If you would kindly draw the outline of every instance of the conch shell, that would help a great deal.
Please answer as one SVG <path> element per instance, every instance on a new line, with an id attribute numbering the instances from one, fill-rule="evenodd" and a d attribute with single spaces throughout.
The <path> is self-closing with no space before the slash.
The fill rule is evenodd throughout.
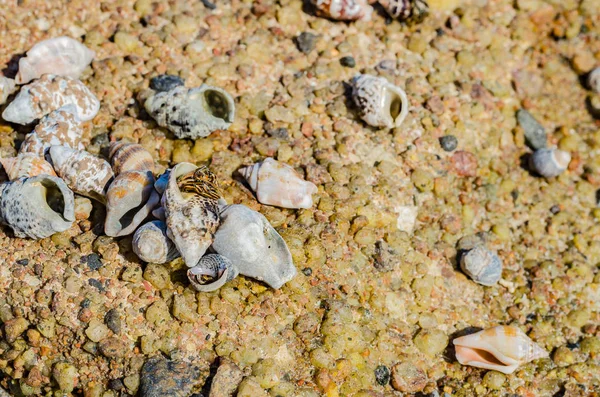
<path id="1" fill-rule="evenodd" d="M 507 374 L 511 374 L 517 369 L 519 365 L 532 361 L 536 359 L 548 357 L 548 353 L 538 345 L 531 340 L 525 333 L 515 326 L 497 326 L 476 333 L 460 337 L 453 340 L 455 347 L 457 360 L 462 364 L 488 369 L 495 370 Z"/>
<path id="2" fill-rule="evenodd" d="M 0 163 L 3 167 L 9 178 L 12 181 L 22 177 L 31 177 L 44 174 L 52 176 L 57 176 L 51 164 L 42 158 L 32 153 L 25 153 L 11 158 L 0 158 Z"/>
<path id="3" fill-rule="evenodd" d="M 201 258 L 197 265 L 187 270 L 187 274 L 191 284 L 197 291 L 206 292 L 214 291 L 220 288 L 226 283 L 234 279 L 239 273 L 237 269 L 229 259 L 221 255 L 215 254 L 210 254 Z"/>
<path id="4" fill-rule="evenodd" d="M 109 159 L 113 168 L 114 173 L 117 175 L 123 172 L 132 171 L 149 171 L 154 172 L 154 161 L 152 156 L 142 145 L 120 141 L 118 142 L 111 142 L 109 150 Z"/>
<path id="5" fill-rule="evenodd" d="M 358 20 L 369 21 L 371 20 L 373 9 L 365 0 L 311 0 L 317 11 L 317 15 L 335 20 L 348 21 Z"/>
<path id="6" fill-rule="evenodd" d="M 161 221 L 151 221 L 140 226 L 133 235 L 132 247 L 135 254 L 142 260 L 147 262 L 160 264 L 168 262 L 175 259 L 180 256 L 172 241 L 167 236 L 167 227 L 165 223 Z"/>
<path id="7" fill-rule="evenodd" d="M 173 241 L 188 267 L 195 267 L 201 258 L 212 243 L 214 234 L 219 224 L 219 216 L 218 201 L 219 195 L 217 182 L 215 176 L 205 167 L 199 168 L 193 164 L 184 162 L 176 165 L 170 172 L 168 184 L 162 199 L 166 215 L 169 236 Z"/>
<path id="8" fill-rule="evenodd" d="M 69 104 L 75 104 L 80 120 L 85 121 L 93 119 L 99 110 L 100 102 L 92 92 L 79 80 L 47 74 L 29 84 L 22 87 L 14 100 L 7 106 L 2 114 L 4 120 L 18 124 L 27 125 L 53 111 Z"/>
<path id="9" fill-rule="evenodd" d="M 60 178 L 47 175 L 40 175 L 29 178 L 23 178 L 0 185 L 0 220 L 12 229 L 16 237 L 39 239 L 48 237 L 55 233 L 64 231 L 70 228 L 75 219 L 74 208 L 74 194 Z"/>
<path id="10" fill-rule="evenodd" d="M 69 148 L 65 146 L 53 146 L 48 150 L 48 155 L 57 173 L 68 185 L 72 190 L 80 194 L 94 199 L 104 203 L 106 191 L 114 176 L 113 172 L 108 162 L 85 151 L 81 151 Z"/>
<path id="11" fill-rule="evenodd" d="M 249 184 L 252 189 L 256 194 L 258 201 L 263 204 L 286 208 L 311 208 L 313 204 L 312 195 L 319 189 L 311 182 L 305 181 L 291 166 L 277 161 L 271 158 L 266 158 L 264 161 L 239 170 Z"/>
<path id="12" fill-rule="evenodd" d="M 405 92 L 400 88 L 390 83 L 384 78 L 372 76 L 373 75 L 362 74 L 353 78 L 352 83 L 353 88 L 352 95 L 354 101 L 359 110 L 361 118 L 368 124 L 375 127 L 395 128 L 400 126 L 408 114 L 409 103 Z"/>
<path id="13" fill-rule="evenodd" d="M 64 36 L 54 38 L 42 41 L 36 44 L 27 52 L 26 57 L 19 59 L 19 68 L 15 80 L 17 84 L 25 84 L 46 74 L 52 74 L 74 78 L 78 78 L 94 58 L 95 53 L 79 42 L 71 38 Z"/>

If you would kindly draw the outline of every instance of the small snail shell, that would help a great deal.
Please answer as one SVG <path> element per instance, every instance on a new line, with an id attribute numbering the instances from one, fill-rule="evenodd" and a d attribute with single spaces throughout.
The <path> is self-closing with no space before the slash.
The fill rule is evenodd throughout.
<path id="1" fill-rule="evenodd" d="M 229 259 L 221 255 L 215 254 L 210 254 L 201 258 L 197 265 L 187 270 L 187 274 L 191 284 L 197 291 L 206 292 L 214 291 L 218 289 L 228 282 L 234 279 L 239 273 L 237 269 Z"/>
<path id="2" fill-rule="evenodd" d="M 566 170 L 571 160 L 571 156 L 569 152 L 564 151 L 557 149 L 546 149 L 542 148 L 535 151 L 531 156 L 530 161 L 530 165 L 533 171 L 544 177 L 549 178 L 557 176 Z"/>
<path id="3" fill-rule="evenodd" d="M 358 20 L 369 21 L 371 20 L 373 9 L 365 0 L 311 0 L 312 4 L 316 7 L 317 15 L 335 20 L 348 21 Z"/>
<path id="4" fill-rule="evenodd" d="M 151 263 L 156 263 L 160 264 L 168 262 L 175 259 L 180 256 L 172 241 L 167 236 L 167 227 L 165 223 L 161 221 L 151 221 L 140 226 L 133 235 L 132 246 L 134 253 L 142 260 Z"/>
<path id="5" fill-rule="evenodd" d="M 588 85 L 593 92 L 600 94 L 600 67 L 596 67 L 589 73 L 587 81 L 588 81 Z"/>
<path id="6" fill-rule="evenodd" d="M 64 231 L 70 228 L 75 219 L 74 208 L 74 194 L 61 179 L 54 176 L 40 175 L 29 178 L 22 178 L 0 185 L 0 217 L 4 223 L 11 227 L 16 237 L 39 239 L 48 237 L 55 233 Z"/>
<path id="7" fill-rule="evenodd" d="M 53 111 L 69 104 L 74 104 L 77 109 L 77 113 L 82 121 L 92 120 L 98 112 L 101 103 L 92 92 L 80 81 L 75 79 L 47 74 L 29 84 L 22 87 L 14 100 L 4 109 L 2 116 L 4 120 L 18 124 L 27 125 Z"/>
<path id="8" fill-rule="evenodd" d="M 417 23 L 422 21 L 429 13 L 429 6 L 425 0 L 380 0 L 379 2 L 391 17 L 410 23 Z"/>
<path id="9" fill-rule="evenodd" d="M 352 83 L 353 88 L 352 95 L 354 101 L 359 110 L 360 117 L 368 124 L 375 127 L 395 128 L 400 126 L 408 114 L 409 102 L 405 92 L 400 88 L 390 83 L 384 78 L 363 74 L 353 78 Z"/>
<path id="10" fill-rule="evenodd" d="M 106 205 L 107 211 L 105 223 L 105 232 L 107 236 L 115 237 L 128 235 L 133 233 L 137 228 L 150 214 L 155 207 L 159 204 L 160 198 L 153 186 L 155 181 L 154 177 L 150 171 L 128 171 L 120 174 L 113 180 L 108 189 L 106 195 L 107 203 Z"/>
<path id="11" fill-rule="evenodd" d="M 264 161 L 239 170 L 249 184 L 252 189 L 256 194 L 258 201 L 263 204 L 295 209 L 298 208 L 311 208 L 313 204 L 312 195 L 319 189 L 311 182 L 305 181 L 291 166 L 277 161 L 271 158 L 266 158 Z"/>
<path id="12" fill-rule="evenodd" d="M 83 132 L 82 123 L 78 115 L 76 105 L 69 104 L 51 112 L 40 120 L 34 131 L 40 139 L 50 145 L 58 145 L 65 146 L 83 151 L 85 147 L 82 142 L 82 136 Z"/>
<path id="13" fill-rule="evenodd" d="M 111 168 L 108 162 L 85 151 L 81 151 L 69 148 L 65 146 L 53 146 L 48 150 L 48 155 L 57 173 L 68 185 L 71 189 L 80 194 L 94 199 L 104 203 L 106 191 L 114 176 Z"/>
<path id="14" fill-rule="evenodd" d="M 11 158 L 0 158 L 0 162 L 11 181 L 23 177 L 31 177 L 44 174 L 52 176 L 57 176 L 51 164 L 46 161 L 42 158 L 32 153 L 25 153 Z"/>
<path id="15" fill-rule="evenodd" d="M 498 256 L 483 246 L 479 245 L 463 254 L 460 259 L 460 265 L 462 270 L 477 283 L 487 286 L 492 286 L 500 280 L 502 271 L 502 262 Z"/>
<path id="16" fill-rule="evenodd" d="M 511 326 L 497 326 L 479 332 L 454 339 L 453 343 L 455 347 L 457 360 L 463 365 L 468 365 L 498 371 L 507 374 L 511 374 L 522 364 L 541 358 L 548 357 L 548 353 L 533 341 L 517 327 Z"/>
<path id="17" fill-rule="evenodd" d="M 122 172 L 138 170 L 139 171 L 149 171 L 154 172 L 154 161 L 151 155 L 142 145 L 120 141 L 118 142 L 111 142 L 109 150 L 109 159 L 115 174 L 117 175 Z"/>
<path id="18" fill-rule="evenodd" d="M 0 75 L 0 105 L 4 104 L 8 98 L 15 90 L 15 82 L 14 80 L 4 76 Z"/>

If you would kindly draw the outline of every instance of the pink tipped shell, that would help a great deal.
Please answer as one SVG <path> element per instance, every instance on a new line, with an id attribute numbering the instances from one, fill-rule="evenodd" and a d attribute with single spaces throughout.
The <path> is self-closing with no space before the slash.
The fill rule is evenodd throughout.
<path id="1" fill-rule="evenodd" d="M 31 177 L 44 174 L 52 176 L 57 176 L 51 164 L 42 158 L 32 153 L 23 153 L 25 154 L 20 154 L 16 157 L 0 159 L 0 164 L 2 165 L 10 180 L 14 180 L 23 177 Z"/>
<path id="2" fill-rule="evenodd" d="M 149 171 L 154 172 L 154 161 L 151 154 L 142 146 L 138 144 L 130 143 L 120 141 L 110 143 L 109 155 L 109 159 L 116 175 L 129 171 Z"/>

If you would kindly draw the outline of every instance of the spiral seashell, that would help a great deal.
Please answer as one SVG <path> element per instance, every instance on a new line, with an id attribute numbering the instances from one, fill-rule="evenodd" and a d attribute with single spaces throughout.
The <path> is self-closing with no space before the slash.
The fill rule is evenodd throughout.
<path id="1" fill-rule="evenodd" d="M 410 23 L 419 23 L 429 14 L 429 6 L 425 0 L 379 0 L 379 2 L 384 8 L 389 15 L 393 18 Z"/>
<path id="2" fill-rule="evenodd" d="M 12 181 L 22 177 L 31 177 L 44 174 L 52 176 L 57 176 L 51 164 L 35 154 L 29 153 L 25 153 L 11 158 L 0 158 L 0 163 L 3 167 L 9 178 Z"/>
<path id="3" fill-rule="evenodd" d="M 153 174 L 149 171 L 130 171 L 119 174 L 110 185 L 106 194 L 107 204 L 106 203 L 107 213 L 105 223 L 105 232 L 107 236 L 115 237 L 128 235 L 133 233 L 137 228 L 151 213 L 154 208 L 159 204 L 160 198 L 158 194 L 154 189 L 153 185 L 155 181 Z"/>
<path id="4" fill-rule="evenodd" d="M 600 67 L 595 67 L 588 75 L 588 76 L 587 80 L 589 88 L 594 92 L 600 94 Z"/>
<path id="5" fill-rule="evenodd" d="M 39 239 L 48 237 L 55 233 L 64 231 L 70 228 L 75 219 L 74 210 L 74 194 L 60 178 L 47 175 L 39 175 L 29 178 L 22 178 L 2 184 L 0 188 L 0 217 L 3 223 L 7 224 L 13 231 L 16 237 L 22 238 L 29 237 L 35 239 Z"/>
<path id="6" fill-rule="evenodd" d="M 114 173 L 117 175 L 122 172 L 133 171 L 149 171 L 154 172 L 154 161 L 151 154 L 139 144 L 120 142 L 111 142 L 109 150 L 109 160 L 113 168 Z"/>
<path id="7" fill-rule="evenodd" d="M 32 133 L 27 135 L 20 148 L 19 153 L 33 153 L 39 156 L 44 156 L 47 149 L 54 145 L 66 146 L 75 149 L 84 150 L 85 146 L 82 142 L 82 124 L 78 116 L 75 105 L 69 104 L 51 112 L 42 118 Z"/>
<path id="8" fill-rule="evenodd" d="M 48 150 L 48 155 L 57 173 L 67 184 L 72 190 L 80 194 L 94 199 L 103 203 L 106 202 L 105 195 L 108 187 L 114 176 L 111 168 L 108 162 L 85 151 L 81 151 L 69 148 L 65 146 L 53 146 Z"/>
<path id="9" fill-rule="evenodd" d="M 263 215 L 243 205 L 229 205 L 221 209 L 221 223 L 215 234 L 212 248 L 218 253 L 229 259 L 238 270 L 240 274 L 263 281 L 273 288 L 277 289 L 290 280 L 296 275 L 296 270 L 289 250 L 284 240 L 270 224 Z"/>
<path id="10" fill-rule="evenodd" d="M 234 279 L 239 273 L 237 269 L 229 259 L 221 255 L 215 254 L 210 254 L 201 258 L 197 265 L 187 270 L 187 275 L 191 284 L 197 291 L 204 292 L 209 292 L 214 291 L 220 288 L 226 283 Z"/>
<path id="11" fill-rule="evenodd" d="M 408 114 L 409 103 L 405 92 L 400 88 L 388 82 L 386 79 L 364 74 L 353 77 L 352 84 L 353 88 L 352 95 L 354 101 L 359 110 L 360 117 L 368 124 L 375 127 L 395 128 L 400 126 Z"/>
<path id="12" fill-rule="evenodd" d="M 373 13 L 373 8 L 364 0 L 311 0 L 312 4 L 316 7 L 317 15 L 335 20 L 346 21 L 352 21 L 357 20 L 370 21 Z"/>
<path id="13" fill-rule="evenodd" d="M 160 126 L 168 129 L 181 139 L 186 138 L 194 139 L 207 136 L 214 131 L 227 129 L 234 120 L 235 105 L 233 99 L 229 94 L 221 88 L 203 85 L 198 88 L 189 89 L 182 86 L 178 86 L 168 92 L 159 92 L 147 99 L 144 105 L 146 110 L 156 121 Z"/>
<path id="14" fill-rule="evenodd" d="M 26 57 L 19 59 L 19 68 L 15 80 L 17 84 L 25 84 L 46 74 L 52 74 L 74 78 L 78 78 L 94 58 L 95 53 L 79 42 L 71 38 L 64 36 L 54 38 L 42 41 L 36 44 L 27 52 Z"/>
<path id="15" fill-rule="evenodd" d="M 547 149 L 543 148 L 535 151 L 530 158 L 530 165 L 531 169 L 540 175 L 547 178 L 551 178 L 559 175 L 567 169 L 571 160 L 571 156 L 569 152 L 564 151 L 557 149 Z"/>
<path id="16" fill-rule="evenodd" d="M 266 158 L 264 161 L 239 170 L 249 184 L 252 189 L 256 194 L 258 201 L 263 204 L 286 208 L 311 208 L 313 204 L 312 196 L 318 189 L 312 182 L 306 181 L 290 166 L 286 164 L 278 162 L 271 158 Z"/>
<path id="17" fill-rule="evenodd" d="M 215 184 L 216 180 L 213 174 L 205 168 L 199 168 L 190 163 L 180 163 L 171 170 L 167 187 L 162 199 L 165 210 L 169 236 L 173 241 L 188 267 L 194 267 L 212 243 L 214 234 L 219 224 L 218 198 L 219 194 Z M 197 181 L 193 184 L 188 186 L 188 182 L 182 183 L 180 178 L 187 180 L 188 175 L 194 174 L 199 171 L 206 179 Z"/>
<path id="18" fill-rule="evenodd" d="M 498 371 L 507 374 L 511 374 L 522 364 L 541 358 L 548 357 L 548 353 L 528 337 L 525 333 L 515 326 L 497 326 L 476 333 L 460 337 L 453 340 L 456 352 L 456 358 L 461 364 Z"/>
<path id="19" fill-rule="evenodd" d="M 14 92 L 16 88 L 14 80 L 7 77 L 3 76 L 0 75 L 0 105 L 4 104 L 10 95 Z"/>
<path id="20" fill-rule="evenodd" d="M 82 121 L 87 121 L 93 119 L 99 110 L 100 102 L 92 92 L 79 80 L 47 74 L 29 84 L 22 87 L 19 93 L 13 101 L 7 106 L 2 114 L 4 120 L 15 123 L 25 125 L 30 123 L 48 114 L 52 111 L 72 103 L 76 106 L 78 115 Z"/>
<path id="21" fill-rule="evenodd" d="M 134 253 L 142 260 L 151 263 L 156 263 L 160 264 L 169 262 L 180 256 L 172 241 L 167 236 L 167 227 L 165 223 L 161 221 L 151 221 L 140 226 L 133 235 L 132 246 Z"/>
<path id="22" fill-rule="evenodd" d="M 502 272 L 502 263 L 500 259 L 497 255 L 481 245 L 479 245 L 463 254 L 460 259 L 460 265 L 462 270 L 477 283 L 487 286 L 491 286 L 495 284 L 500 280 Z"/>

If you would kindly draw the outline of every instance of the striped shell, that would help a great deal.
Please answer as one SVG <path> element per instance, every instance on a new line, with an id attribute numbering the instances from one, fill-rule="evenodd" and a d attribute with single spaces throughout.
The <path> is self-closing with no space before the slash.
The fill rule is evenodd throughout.
<path id="1" fill-rule="evenodd" d="M 31 177 L 44 174 L 52 176 L 57 176 L 51 164 L 44 159 L 32 153 L 25 153 L 11 158 L 0 158 L 0 162 L 11 181 L 23 177 Z"/>
<path id="2" fill-rule="evenodd" d="M 3 120 L 24 125 L 29 124 L 57 109 L 69 104 L 74 104 L 77 108 L 77 113 L 82 121 L 87 121 L 93 119 L 99 110 L 100 102 L 92 92 L 79 80 L 47 74 L 27 85 L 23 86 L 14 100 L 7 106 L 2 114 Z"/>
<path id="3" fill-rule="evenodd" d="M 352 95 L 354 101 L 359 110 L 360 117 L 368 124 L 375 127 L 395 128 L 400 126 L 408 114 L 409 103 L 405 92 L 400 88 L 388 82 L 385 78 L 377 77 L 370 75 L 362 74 L 353 78 L 352 83 L 353 88 Z"/>
<path id="4" fill-rule="evenodd" d="M 371 20 L 373 9 L 365 0 L 311 0 L 312 4 L 316 7 L 317 15 L 335 20 L 347 21 L 360 20 L 368 21 Z"/>
<path id="5" fill-rule="evenodd" d="M 109 150 L 109 160 L 113 168 L 114 173 L 117 175 L 123 172 L 132 171 L 149 171 L 154 172 L 154 161 L 151 155 L 142 145 L 120 141 L 118 142 L 111 142 Z"/>
<path id="6" fill-rule="evenodd" d="M 548 353 L 533 341 L 517 327 L 511 326 L 498 326 L 454 339 L 453 343 L 455 347 L 457 360 L 462 364 L 498 371 L 507 374 L 511 374 L 522 364 L 541 358 L 548 357 Z"/>
<path id="7" fill-rule="evenodd" d="M 380 3 L 391 17 L 410 23 L 419 23 L 429 14 L 429 6 L 425 0 L 379 0 Z"/>
<path id="8" fill-rule="evenodd" d="M 46 74 L 51 74 L 75 78 L 79 78 L 85 68 L 90 64 L 94 57 L 95 53 L 79 42 L 66 36 L 62 36 L 42 41 L 36 44 L 27 52 L 26 57 L 20 58 L 18 72 L 15 78 L 16 84 L 25 84 Z"/>
<path id="9" fill-rule="evenodd" d="M 187 275 L 191 284 L 197 291 L 206 292 L 214 291 L 220 288 L 226 283 L 234 279 L 239 273 L 237 269 L 229 259 L 221 255 L 215 254 L 210 254 L 201 258 L 197 265 L 187 270 Z"/>
<path id="10" fill-rule="evenodd" d="M 151 221 L 140 226 L 133 235 L 132 246 L 134 253 L 142 260 L 151 263 L 156 263 L 160 264 L 168 262 L 180 256 L 172 241 L 167 236 L 167 227 L 165 223 L 161 221 Z"/>

